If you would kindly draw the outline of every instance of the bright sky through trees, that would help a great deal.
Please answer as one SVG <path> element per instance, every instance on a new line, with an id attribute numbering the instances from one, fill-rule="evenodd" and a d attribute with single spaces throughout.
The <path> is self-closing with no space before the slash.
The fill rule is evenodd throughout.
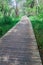
<path id="1" fill-rule="evenodd" d="M 22 6 L 25 1 L 26 3 L 26 0 L 19 0 L 21 1 L 17 0 L 20 2 L 18 4 L 19 8 L 21 4 Z M 16 3 L 17 5 L 16 0 L 11 0 L 12 2 L 12 6 L 15 6 L 16 8 Z"/>
<path id="2" fill-rule="evenodd" d="M 16 6 L 16 1 L 14 0 L 12 0 L 12 6 Z"/>

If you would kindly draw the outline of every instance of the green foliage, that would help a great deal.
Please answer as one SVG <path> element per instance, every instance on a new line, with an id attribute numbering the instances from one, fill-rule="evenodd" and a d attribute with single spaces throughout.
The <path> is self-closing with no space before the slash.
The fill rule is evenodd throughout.
<path id="1" fill-rule="evenodd" d="M 12 27 L 20 20 L 20 19 L 19 15 L 18 17 L 16 17 L 15 12 L 15 10 L 13 6 L 12 8 L 10 4 L 12 3 L 11 0 L 0 0 L 0 38 L 2 36 Z"/>
<path id="2" fill-rule="evenodd" d="M 30 19 L 32 23 L 35 34 L 37 42 L 39 49 L 43 49 L 43 20 L 40 19 L 43 19 L 37 16 L 31 16 Z"/>
<path id="3" fill-rule="evenodd" d="M 16 23 L 20 20 L 19 16 L 18 18 L 13 18 L 9 17 L 6 19 L 6 23 L 5 20 L 3 24 L 3 21 L 1 22 L 0 27 L 0 37 L 1 37 L 11 28 L 15 25 L 16 25 Z M 3 20 L 3 19 L 2 18 L 2 20 Z"/>
<path id="4" fill-rule="evenodd" d="M 36 11 L 35 10 L 34 2 L 35 4 L 34 0 L 26 0 L 26 1 L 23 6 L 26 14 L 27 16 L 32 15 L 34 14 L 32 13 Z"/>
<path id="5" fill-rule="evenodd" d="M 34 0 L 26 0 L 26 6 L 30 6 Z"/>

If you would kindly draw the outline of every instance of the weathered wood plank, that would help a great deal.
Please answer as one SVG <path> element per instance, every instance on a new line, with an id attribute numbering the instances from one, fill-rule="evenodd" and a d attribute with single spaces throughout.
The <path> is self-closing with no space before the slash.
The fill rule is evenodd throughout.
<path id="1" fill-rule="evenodd" d="M 32 27 L 30 20 L 29 21 L 28 17 L 24 16 L 25 17 L 22 17 L 21 21 L 14 27 L 9 31 L 8 32 L 8 33 L 3 36 L 0 40 L 0 65 L 42 65 L 41 60 L 39 53 L 39 52 L 36 41 Z"/>

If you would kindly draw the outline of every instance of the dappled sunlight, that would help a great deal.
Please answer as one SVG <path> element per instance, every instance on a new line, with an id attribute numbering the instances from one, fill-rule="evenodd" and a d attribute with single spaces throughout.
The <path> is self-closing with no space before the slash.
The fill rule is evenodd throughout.
<path id="1" fill-rule="evenodd" d="M 9 56 L 7 55 L 3 56 L 5 55 L 2 56 L 4 62 L 8 62 L 9 60 Z"/>
<path id="2" fill-rule="evenodd" d="M 18 60 L 18 58 L 15 58 L 14 65 L 19 65 L 20 63 Z"/>
<path id="3" fill-rule="evenodd" d="M 4 62 L 8 62 L 9 60 L 9 55 L 2 55 L 4 56 L 0 56 L 0 61 Z"/>

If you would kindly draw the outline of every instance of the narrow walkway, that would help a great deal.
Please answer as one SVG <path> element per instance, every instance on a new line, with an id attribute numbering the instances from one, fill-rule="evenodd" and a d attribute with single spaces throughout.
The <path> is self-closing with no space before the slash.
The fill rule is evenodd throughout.
<path id="1" fill-rule="evenodd" d="M 4 35 L 0 40 L 0 65 L 42 65 L 41 62 L 40 56 L 39 53 L 37 46 L 37 45 L 34 34 L 32 28 L 32 26 L 30 22 L 26 16 L 25 16 L 23 17 L 22 17 L 21 21 L 14 27 L 6 34 L 5 33 L 5 37 Z"/>

